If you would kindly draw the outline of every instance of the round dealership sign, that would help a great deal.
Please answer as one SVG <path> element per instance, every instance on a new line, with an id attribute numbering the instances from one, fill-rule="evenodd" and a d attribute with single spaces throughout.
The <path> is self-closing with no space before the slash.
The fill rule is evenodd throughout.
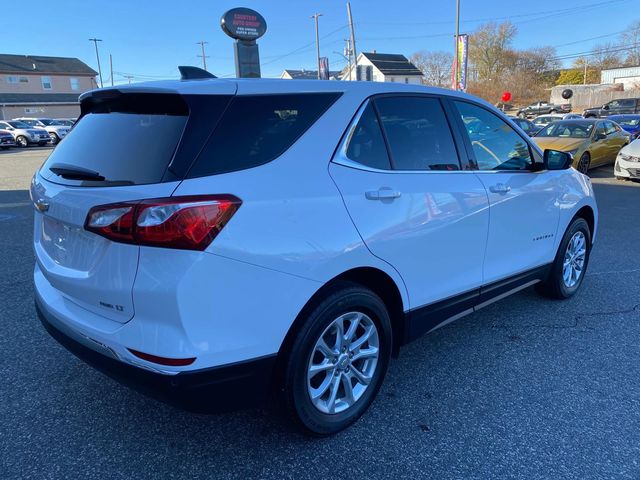
<path id="1" fill-rule="evenodd" d="M 239 7 L 227 11 L 221 18 L 221 27 L 226 34 L 235 39 L 242 40 L 255 40 L 261 37 L 266 31 L 267 27 L 265 19 L 257 12 L 249 8 Z"/>

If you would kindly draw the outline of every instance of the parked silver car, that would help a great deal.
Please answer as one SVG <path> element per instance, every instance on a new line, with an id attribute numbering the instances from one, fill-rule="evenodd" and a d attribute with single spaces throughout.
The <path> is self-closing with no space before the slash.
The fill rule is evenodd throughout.
<path id="1" fill-rule="evenodd" d="M 33 127 L 37 127 L 45 129 L 48 133 L 52 144 L 56 144 L 68 134 L 70 127 L 63 124 L 55 120 L 47 118 L 15 118 L 14 120 L 23 122 Z"/>
<path id="2" fill-rule="evenodd" d="M 8 130 L 14 137 L 17 146 L 24 148 L 32 144 L 37 144 L 41 146 L 48 144 L 51 140 L 49 134 L 45 129 L 33 127 L 23 122 L 12 120 L 10 121 L 0 121 L 0 129 Z"/>

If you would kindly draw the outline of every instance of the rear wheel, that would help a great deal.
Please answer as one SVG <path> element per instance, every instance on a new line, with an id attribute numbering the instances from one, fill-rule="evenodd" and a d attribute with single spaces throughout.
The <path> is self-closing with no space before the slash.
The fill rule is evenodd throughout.
<path id="1" fill-rule="evenodd" d="M 581 173 L 585 174 L 585 176 L 588 172 L 590 164 L 590 156 L 588 152 L 584 152 L 581 156 L 577 166 L 577 170 Z"/>
<path id="2" fill-rule="evenodd" d="M 547 278 L 538 288 L 540 292 L 552 298 L 565 299 L 575 294 L 582 284 L 588 264 L 591 247 L 591 233 L 587 222 L 583 218 L 577 217 L 569 226 L 560 244 L 556 257 Z"/>
<path id="3" fill-rule="evenodd" d="M 375 397 L 382 383 L 390 358 L 392 337 L 389 315 L 383 302 L 374 292 L 355 284 L 346 284 L 326 296 L 312 309 L 294 340 L 284 367 L 282 391 L 289 416 L 308 433 L 319 436 L 333 434 L 351 425 L 365 412 Z"/>
<path id="4" fill-rule="evenodd" d="M 28 141 L 26 137 L 21 135 L 16 137 L 16 145 L 22 148 L 26 148 L 28 145 Z"/>

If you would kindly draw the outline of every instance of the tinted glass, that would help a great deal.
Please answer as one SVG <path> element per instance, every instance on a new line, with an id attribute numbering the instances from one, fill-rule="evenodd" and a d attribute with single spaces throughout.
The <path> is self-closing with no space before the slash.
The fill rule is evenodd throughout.
<path id="1" fill-rule="evenodd" d="M 607 135 L 615 133 L 617 130 L 614 123 L 610 121 L 606 121 L 605 123 L 604 121 L 605 131 L 605 132 Z"/>
<path id="2" fill-rule="evenodd" d="M 539 132 L 536 136 L 539 137 L 553 137 L 576 138 L 589 138 L 593 129 L 594 124 L 590 122 L 577 121 L 577 122 L 566 121 L 564 122 L 557 122 L 548 126 Z"/>
<path id="3" fill-rule="evenodd" d="M 349 159 L 371 168 L 384 169 L 390 169 L 390 165 L 387 151 L 376 114 L 371 103 L 369 103 L 361 116 L 348 141 L 346 155 Z"/>
<path id="4" fill-rule="evenodd" d="M 635 105 L 635 100 L 631 99 L 622 99 L 624 100 L 619 100 L 619 107 L 634 107 Z"/>
<path id="5" fill-rule="evenodd" d="M 189 178 L 211 175 L 251 168 L 272 161 L 286 151 L 329 107 L 341 95 L 337 93 L 321 93 L 317 94 L 292 94 L 249 96 L 239 96 L 234 98 L 220 120 L 211 137 L 188 174 Z"/>
<path id="6" fill-rule="evenodd" d="M 110 182 L 123 182 L 139 184 L 160 182 L 167 166 L 170 162 L 187 120 L 187 116 L 153 115 L 121 113 L 91 113 L 84 116 L 50 155 L 43 167 L 42 171 L 50 181 L 65 183 L 65 179 L 46 171 L 49 167 L 59 163 L 91 170 L 98 173 Z"/>
<path id="7" fill-rule="evenodd" d="M 442 107 L 438 99 L 422 97 L 393 97 L 381 97 L 375 100 L 383 128 L 388 140 L 392 163 L 394 168 L 400 170 L 460 170 L 460 165 L 450 129 Z"/>
<path id="8" fill-rule="evenodd" d="M 454 102 L 460 114 L 473 149 L 476 161 L 480 170 L 524 170 L 529 169 L 533 162 L 527 142 L 508 124 L 499 117 L 485 109 L 475 105 L 463 102 Z"/>

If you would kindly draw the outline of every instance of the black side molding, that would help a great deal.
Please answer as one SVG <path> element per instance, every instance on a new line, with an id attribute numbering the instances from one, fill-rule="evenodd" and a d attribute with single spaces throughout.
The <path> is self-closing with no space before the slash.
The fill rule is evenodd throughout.
<path id="1" fill-rule="evenodd" d="M 420 337 L 424 334 L 455 319 L 478 310 L 482 307 L 545 279 L 549 272 L 552 264 L 547 264 L 481 287 L 410 311 L 405 314 L 404 337 L 402 344 L 406 344 Z"/>
<path id="2" fill-rule="evenodd" d="M 190 66 L 178 66 L 178 69 L 181 75 L 181 80 L 206 79 L 218 78 L 216 76 L 209 72 L 205 70 L 198 67 Z"/>

